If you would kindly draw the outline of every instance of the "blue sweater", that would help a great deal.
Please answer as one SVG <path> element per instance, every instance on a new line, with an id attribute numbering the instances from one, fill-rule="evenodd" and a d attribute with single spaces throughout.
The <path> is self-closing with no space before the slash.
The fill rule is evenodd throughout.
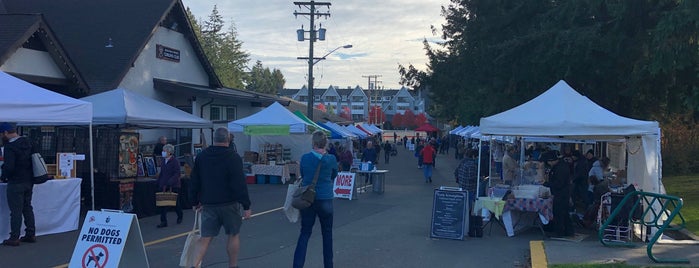
<path id="1" fill-rule="evenodd" d="M 313 181 L 317 166 L 319 162 L 322 162 L 315 188 L 316 190 L 316 200 L 325 200 L 334 198 L 333 189 L 333 184 L 338 172 L 338 167 L 336 158 L 332 155 L 326 153 L 320 160 L 314 153 L 310 152 L 305 154 L 301 157 L 300 168 L 301 175 L 303 179 L 302 184 L 303 186 L 310 185 Z"/>

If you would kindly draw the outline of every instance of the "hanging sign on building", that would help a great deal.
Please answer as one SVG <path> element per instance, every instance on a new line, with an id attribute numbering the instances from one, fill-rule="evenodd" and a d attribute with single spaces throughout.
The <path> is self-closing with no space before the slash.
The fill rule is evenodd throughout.
<path id="1" fill-rule="evenodd" d="M 180 50 L 179 50 L 158 44 L 156 46 L 156 58 L 175 62 L 180 62 Z"/>

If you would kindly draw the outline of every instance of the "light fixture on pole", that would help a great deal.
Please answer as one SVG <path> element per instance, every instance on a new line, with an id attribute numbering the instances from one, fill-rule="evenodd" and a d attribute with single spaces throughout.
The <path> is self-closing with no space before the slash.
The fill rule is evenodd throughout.
<path id="1" fill-rule="evenodd" d="M 340 46 L 332 50 L 321 57 L 297 57 L 297 59 L 302 59 L 309 61 L 308 85 L 313 85 L 313 66 L 322 60 L 325 60 L 327 56 L 342 48 L 350 48 L 354 47 L 350 44 Z M 314 99 L 313 90 L 313 86 L 308 86 L 308 97 L 307 104 L 308 108 L 307 113 L 307 117 L 313 121 L 313 97 Z"/>
<path id="2" fill-rule="evenodd" d="M 318 30 L 315 29 L 315 18 L 323 16 L 327 18 L 331 14 L 328 12 L 318 12 L 316 8 L 317 6 L 321 6 L 329 8 L 331 4 L 330 2 L 316 2 L 312 0 L 308 2 L 292 2 L 300 8 L 303 6 L 308 8 L 309 12 L 294 12 L 294 16 L 303 15 L 309 16 L 310 22 L 310 30 L 306 31 L 302 28 L 297 31 L 297 40 L 300 41 L 309 40 L 309 57 L 300 57 L 297 59 L 304 59 L 308 60 L 308 98 L 307 117 L 313 121 L 313 67 L 316 59 L 321 60 L 322 58 L 318 59 L 313 57 L 314 53 L 313 54 L 314 42 L 317 40 L 325 40 L 326 29 L 324 29 L 321 24 Z M 309 38 L 305 39 L 305 32 L 309 32 Z"/>

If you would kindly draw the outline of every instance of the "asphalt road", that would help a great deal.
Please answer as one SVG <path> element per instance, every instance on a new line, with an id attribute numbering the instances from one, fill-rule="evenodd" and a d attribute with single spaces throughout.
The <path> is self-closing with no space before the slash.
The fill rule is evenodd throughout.
<path id="1" fill-rule="evenodd" d="M 411 152 L 400 147 L 398 156 L 392 158 L 389 164 L 381 164 L 378 168 L 391 170 L 386 177 L 385 194 L 377 194 L 372 192 L 361 194 L 357 200 L 334 200 L 334 267 L 511 267 L 528 263 L 529 241 L 542 239 L 541 233 L 534 229 L 518 233 L 516 237 L 507 237 L 499 227 L 492 228 L 492 235 L 487 233 L 481 238 L 467 238 L 463 241 L 429 238 L 433 189 L 442 186 L 456 186 L 452 174 L 458 163 L 452 156 L 438 155 L 432 184 L 426 184 Z M 290 267 L 300 227 L 298 223 L 290 224 L 279 207 L 283 206 L 287 185 L 249 185 L 254 217 L 244 222 L 241 233 L 241 248 L 239 263 L 240 267 Z M 63 265 L 69 262 L 79 231 L 38 237 L 38 243 L 22 245 L 18 247 L 0 247 L 0 267 L 53 267 Z M 173 225 L 175 214 L 171 213 L 170 226 L 162 229 L 155 228 L 159 221 L 159 216 L 143 218 L 139 222 L 150 267 L 177 267 L 187 231 L 191 229 L 194 213 L 186 209 L 184 224 Z M 227 256 L 225 252 L 225 236 L 221 235 L 214 239 L 204 260 L 203 267 L 227 267 Z M 317 223 L 308 248 L 306 267 L 322 267 L 322 250 L 320 230 Z"/>

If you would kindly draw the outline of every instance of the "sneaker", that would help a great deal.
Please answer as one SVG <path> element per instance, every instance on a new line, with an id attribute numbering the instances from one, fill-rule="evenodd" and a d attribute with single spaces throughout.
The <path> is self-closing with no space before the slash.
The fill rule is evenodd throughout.
<path id="1" fill-rule="evenodd" d="M 33 243 L 37 242 L 36 237 L 34 236 L 24 236 L 20 238 L 20 242 Z"/>
<path id="2" fill-rule="evenodd" d="M 7 239 L 2 242 L 2 245 L 9 246 L 19 246 L 20 244 L 20 240 L 18 239 Z"/>
<path id="3" fill-rule="evenodd" d="M 161 223 L 155 227 L 159 228 L 162 228 L 167 227 L 167 223 Z"/>
<path id="4" fill-rule="evenodd" d="M 177 224 L 181 224 L 183 219 L 181 218 L 177 218 L 176 222 Z"/>

